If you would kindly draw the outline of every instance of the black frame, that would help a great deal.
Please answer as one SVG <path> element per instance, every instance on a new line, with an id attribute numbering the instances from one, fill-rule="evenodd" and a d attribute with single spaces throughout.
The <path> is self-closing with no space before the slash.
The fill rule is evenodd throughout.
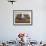
<path id="1" fill-rule="evenodd" d="M 24 25 L 22 26 L 27 25 L 32 25 L 33 23 L 33 11 L 31 10 L 13 10 L 13 25 Z M 31 13 L 31 24 L 14 24 L 14 11 L 30 11 Z"/>

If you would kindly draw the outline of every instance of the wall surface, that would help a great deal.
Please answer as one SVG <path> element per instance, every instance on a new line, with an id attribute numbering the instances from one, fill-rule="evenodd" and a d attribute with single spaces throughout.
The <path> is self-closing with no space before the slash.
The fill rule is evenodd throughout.
<path id="1" fill-rule="evenodd" d="M 6 0 L 0 0 L 0 41 L 3 40 L 15 40 L 19 32 L 23 32 L 27 33 L 31 35 L 30 37 L 34 40 L 40 41 L 43 40 L 43 41 L 46 40 L 46 0 L 17 0 L 16 3 L 13 4 L 13 5 L 9 2 Z M 14 26 L 13 23 L 13 10 L 32 10 L 33 12 L 33 22 L 32 26 Z"/>

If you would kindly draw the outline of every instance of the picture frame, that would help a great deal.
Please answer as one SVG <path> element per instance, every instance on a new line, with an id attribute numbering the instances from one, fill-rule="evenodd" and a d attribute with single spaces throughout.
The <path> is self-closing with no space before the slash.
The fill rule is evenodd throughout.
<path id="1" fill-rule="evenodd" d="M 32 25 L 32 10 L 13 10 L 13 25 Z"/>

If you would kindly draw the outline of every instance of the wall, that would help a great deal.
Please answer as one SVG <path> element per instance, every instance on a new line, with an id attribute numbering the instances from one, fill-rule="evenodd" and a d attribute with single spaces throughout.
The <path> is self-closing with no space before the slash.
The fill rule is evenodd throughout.
<path id="1" fill-rule="evenodd" d="M 15 38 L 16 38 L 18 33 L 20 32 L 24 32 L 30 34 L 32 39 L 35 40 L 40 41 L 41 40 L 45 41 L 43 40 L 46 40 L 46 1 L 44 0 L 17 0 L 16 3 L 13 4 L 13 5 L 9 2 L 6 0 L 0 0 L 0 40 L 12 40 L 10 39 L 15 40 Z M 33 25 L 31 26 L 14 26 L 13 23 L 13 10 L 32 10 L 33 12 Z"/>

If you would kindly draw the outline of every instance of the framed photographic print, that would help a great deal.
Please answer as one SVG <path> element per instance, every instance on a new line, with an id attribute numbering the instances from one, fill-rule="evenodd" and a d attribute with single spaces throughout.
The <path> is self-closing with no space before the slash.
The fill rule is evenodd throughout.
<path id="1" fill-rule="evenodd" d="M 16 25 L 32 25 L 32 10 L 13 10 L 13 24 Z"/>

